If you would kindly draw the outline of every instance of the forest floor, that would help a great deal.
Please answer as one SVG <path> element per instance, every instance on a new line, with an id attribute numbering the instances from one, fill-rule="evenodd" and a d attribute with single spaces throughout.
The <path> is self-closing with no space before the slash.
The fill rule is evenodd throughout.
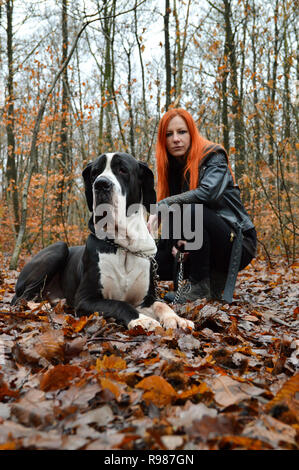
<path id="1" fill-rule="evenodd" d="M 233 303 L 229 305 L 213 301 L 198 301 L 179 308 L 177 312 L 194 321 L 195 331 L 157 329 L 150 334 L 139 328 L 129 331 L 112 321 L 105 321 L 98 313 L 76 319 L 63 303 L 53 309 L 46 303 L 27 302 L 17 307 L 9 306 L 18 273 L 7 269 L 4 259 L 0 271 L 0 449 L 58 449 L 197 450 L 240 449 L 244 450 L 299 449 L 299 340 L 298 336 L 299 316 L 299 287 L 298 283 L 299 263 L 287 266 L 283 258 L 278 258 L 270 269 L 265 260 L 257 259 L 246 269 L 239 274 Z M 160 283 L 162 294 L 169 287 L 169 283 Z"/>

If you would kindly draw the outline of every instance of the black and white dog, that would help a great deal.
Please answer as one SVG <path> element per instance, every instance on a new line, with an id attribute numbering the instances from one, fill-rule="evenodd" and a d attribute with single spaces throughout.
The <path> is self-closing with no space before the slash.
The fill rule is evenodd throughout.
<path id="1" fill-rule="evenodd" d="M 77 316 L 99 312 L 105 317 L 111 317 L 129 328 L 140 325 L 147 331 L 161 325 L 166 328 L 194 328 L 193 322 L 180 317 L 166 304 L 157 300 L 155 294 L 153 259 L 156 252 L 155 242 L 147 229 L 144 213 L 144 206 L 149 213 L 150 205 L 156 203 L 153 173 L 145 163 L 135 160 L 132 156 L 122 153 L 108 153 L 102 155 L 84 169 L 83 174 L 87 203 L 92 216 L 89 222 L 90 233 L 85 246 L 68 247 L 65 242 L 57 242 L 42 250 L 25 265 L 19 276 L 16 286 L 16 293 L 12 301 L 13 306 L 21 299 L 46 299 L 54 304 L 61 299 L 66 299 L 67 304 L 75 309 Z"/>

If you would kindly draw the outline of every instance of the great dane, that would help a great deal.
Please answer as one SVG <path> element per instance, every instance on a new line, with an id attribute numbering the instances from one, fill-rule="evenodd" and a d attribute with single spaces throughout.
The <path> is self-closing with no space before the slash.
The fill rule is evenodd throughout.
<path id="1" fill-rule="evenodd" d="M 145 209 L 149 212 L 151 204 L 156 204 L 153 173 L 147 165 L 124 153 L 104 153 L 94 161 L 88 164 L 82 173 L 84 181 L 86 198 L 89 210 L 92 214 L 89 223 L 90 234 L 87 239 L 85 246 L 68 247 L 65 242 L 57 242 L 45 248 L 35 255 L 24 267 L 19 276 L 16 286 L 16 293 L 12 301 L 13 306 L 23 299 L 47 299 L 52 305 L 65 298 L 67 304 L 74 309 L 78 316 L 99 312 L 105 317 L 112 317 L 118 322 L 129 328 L 140 325 L 146 330 L 152 330 L 161 325 L 166 328 L 194 328 L 193 322 L 180 317 L 165 303 L 157 300 L 155 289 L 155 279 L 154 258 L 156 251 L 156 245 L 146 226 Z"/>

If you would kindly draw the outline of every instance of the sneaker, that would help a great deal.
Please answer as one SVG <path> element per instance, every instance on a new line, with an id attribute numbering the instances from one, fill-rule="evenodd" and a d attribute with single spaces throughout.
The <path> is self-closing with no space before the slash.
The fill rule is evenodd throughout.
<path id="1" fill-rule="evenodd" d="M 177 291 L 170 291 L 166 293 L 163 299 L 164 300 L 167 302 L 168 302 L 172 303 L 174 301 Z"/>
<path id="2" fill-rule="evenodd" d="M 193 302 L 198 299 L 207 298 L 205 299 L 210 299 L 211 295 L 210 290 L 210 281 L 208 278 L 200 281 L 196 281 L 190 278 L 182 289 L 180 293 L 179 298 L 177 301 L 178 304 L 183 304 L 187 302 Z"/>

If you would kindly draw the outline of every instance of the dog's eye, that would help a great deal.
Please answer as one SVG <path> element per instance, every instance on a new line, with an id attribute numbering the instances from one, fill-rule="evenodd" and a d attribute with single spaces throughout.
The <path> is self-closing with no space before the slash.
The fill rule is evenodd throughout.
<path id="1" fill-rule="evenodd" d="M 127 175 L 128 173 L 127 169 L 123 167 L 120 167 L 119 169 L 119 173 L 123 175 Z"/>

